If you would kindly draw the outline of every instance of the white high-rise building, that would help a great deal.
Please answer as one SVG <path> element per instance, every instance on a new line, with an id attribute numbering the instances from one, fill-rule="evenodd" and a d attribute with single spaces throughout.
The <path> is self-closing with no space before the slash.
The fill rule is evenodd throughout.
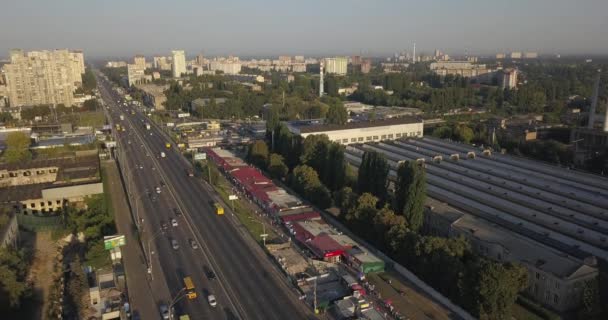
<path id="1" fill-rule="evenodd" d="M 172 61 L 173 59 L 172 68 L 172 74 L 174 78 L 178 78 L 182 76 L 181 75 L 186 73 L 186 62 L 185 51 L 183 50 L 173 50 L 172 53 Z"/>
<path id="2" fill-rule="evenodd" d="M 326 73 L 342 75 L 346 75 L 347 73 L 348 58 L 346 57 L 335 57 L 333 58 L 325 58 L 324 61 L 324 65 L 325 71 Z"/>
<path id="3" fill-rule="evenodd" d="M 48 104 L 53 105 L 62 104 L 66 106 L 72 106 L 74 102 L 73 94 L 77 87 L 81 86 L 84 69 L 84 58 L 82 52 L 71 52 L 66 49 L 49 51 L 32 51 L 27 53 L 20 49 L 10 50 L 10 62 L 2 67 L 6 81 L 6 88 L 9 98 L 9 102 L 12 107 Z"/>

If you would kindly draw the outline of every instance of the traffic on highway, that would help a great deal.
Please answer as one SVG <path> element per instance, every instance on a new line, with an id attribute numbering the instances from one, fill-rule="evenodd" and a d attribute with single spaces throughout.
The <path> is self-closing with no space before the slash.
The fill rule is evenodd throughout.
<path id="1" fill-rule="evenodd" d="M 277 269 L 266 257 L 254 241 L 243 237 L 238 230 L 238 222 L 229 214 L 225 214 L 219 199 L 204 183 L 194 177 L 192 165 L 172 145 L 169 136 L 134 106 L 125 103 L 120 94 L 113 90 L 110 83 L 98 74 L 99 84 L 110 126 L 119 128 L 114 134 L 117 144 L 114 154 L 119 163 L 133 213 L 134 226 L 138 229 L 144 260 L 147 265 L 150 293 L 157 302 L 156 306 L 133 306 L 134 310 L 145 308 L 155 308 L 160 319 L 176 319 L 186 314 L 192 319 L 302 319 L 315 318 L 312 314 L 297 298 Z"/>

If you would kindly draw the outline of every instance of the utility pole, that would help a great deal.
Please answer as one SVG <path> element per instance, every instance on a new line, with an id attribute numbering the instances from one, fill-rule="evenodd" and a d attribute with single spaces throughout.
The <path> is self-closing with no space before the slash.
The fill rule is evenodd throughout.
<path id="1" fill-rule="evenodd" d="M 315 315 L 316 314 L 318 314 L 317 303 L 317 275 L 314 280 L 314 287 L 313 298 L 313 302 L 314 306 L 313 306 Z"/>

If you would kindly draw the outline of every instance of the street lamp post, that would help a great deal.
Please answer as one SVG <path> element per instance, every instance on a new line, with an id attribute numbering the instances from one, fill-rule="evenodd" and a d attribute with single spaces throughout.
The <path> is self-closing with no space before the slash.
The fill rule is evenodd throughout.
<path id="1" fill-rule="evenodd" d="M 151 242 L 155 240 L 157 238 L 162 234 L 164 234 L 164 230 L 160 229 L 153 235 L 151 239 L 148 240 L 148 262 L 149 272 L 151 276 L 152 280 L 154 280 L 152 269 L 153 271 L 152 266 L 153 266 L 151 254 L 152 254 L 151 247 Z"/>
<path id="2" fill-rule="evenodd" d="M 266 247 L 266 245 L 265 240 L 268 235 L 266 234 L 265 229 L 265 225 L 262 221 L 256 220 L 258 219 L 252 218 L 250 216 L 250 220 L 261 224 L 263 228 L 263 233 L 259 236 L 262 238 L 264 247 Z"/>
<path id="3" fill-rule="evenodd" d="M 183 286 L 180 290 L 172 300 L 169 306 L 170 319 L 173 319 L 173 306 L 180 300 L 187 295 L 185 294 L 181 294 L 187 289 L 184 287 Z"/>

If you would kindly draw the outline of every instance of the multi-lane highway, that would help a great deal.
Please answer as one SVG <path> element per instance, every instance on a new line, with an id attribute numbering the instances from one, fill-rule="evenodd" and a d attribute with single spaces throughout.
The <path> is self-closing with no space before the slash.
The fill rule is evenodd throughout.
<path id="1" fill-rule="evenodd" d="M 161 129 L 153 124 L 149 130 L 144 126 L 151 121 L 136 109 L 128 107 L 136 113 L 132 115 L 116 103 L 121 98 L 102 77 L 98 77 L 100 90 L 110 116 L 111 125 L 119 124 L 126 129 L 117 133 L 118 152 L 122 152 L 122 164 L 125 180 L 137 205 L 138 216 L 142 220 L 142 239 L 145 248 L 149 241 L 155 254 L 151 254 L 152 268 L 152 288 L 159 288 L 157 292 L 152 292 L 156 302 L 170 304 L 171 299 L 181 294 L 184 276 L 192 276 L 198 295 L 196 299 L 181 298 L 176 304 L 177 314 L 189 314 L 192 319 L 313 319 L 314 317 L 307 307 L 301 302 L 282 276 L 251 238 L 243 235 L 241 228 L 231 215 L 216 216 L 211 206 L 215 197 L 200 180 L 187 176 L 186 171 L 192 167 L 174 147 L 166 149 L 167 138 Z M 207 297 L 210 293 L 216 296 L 219 305 L 213 307 L 208 304 Z M 213 270 L 218 279 L 209 280 L 204 268 Z M 159 233 L 163 221 L 169 225 L 166 233 Z M 173 249 L 171 243 L 174 238 L 180 246 L 178 250 Z M 190 241 L 197 241 L 200 249 L 192 249 Z M 174 208 L 184 213 L 181 217 L 176 217 Z M 178 226 L 172 227 L 170 221 L 177 218 Z M 159 292 L 168 286 L 169 293 Z M 150 306 L 134 306 L 134 308 L 150 308 Z M 159 156 L 162 151 L 167 157 Z M 160 186 L 160 193 L 155 192 Z M 158 284 L 165 282 L 166 286 Z"/>

